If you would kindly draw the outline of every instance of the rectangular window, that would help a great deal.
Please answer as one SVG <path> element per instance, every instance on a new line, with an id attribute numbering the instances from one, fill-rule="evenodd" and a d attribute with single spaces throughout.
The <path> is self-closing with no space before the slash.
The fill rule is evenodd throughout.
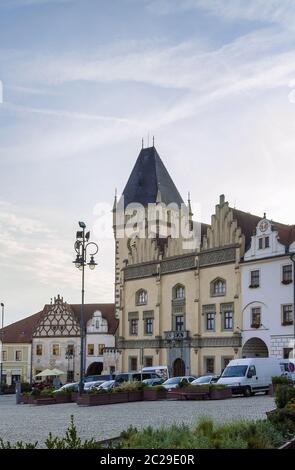
<path id="1" fill-rule="evenodd" d="M 233 312 L 231 311 L 225 311 L 224 313 L 223 322 L 223 326 L 224 330 L 232 330 L 233 328 Z"/>
<path id="2" fill-rule="evenodd" d="M 153 365 L 153 357 L 147 356 L 145 356 L 144 359 L 144 367 L 152 367 Z"/>
<path id="3" fill-rule="evenodd" d="M 282 268 L 282 283 L 288 284 L 292 282 L 292 265 L 290 264 L 288 265 L 284 265 Z"/>
<path id="4" fill-rule="evenodd" d="M 153 318 L 146 318 L 144 321 L 144 331 L 146 335 L 152 335 L 153 333 Z"/>
<path id="5" fill-rule="evenodd" d="M 205 373 L 214 373 L 215 363 L 214 357 L 209 357 L 205 358 Z"/>
<path id="6" fill-rule="evenodd" d="M 2 359 L 3 363 L 5 361 L 7 361 L 7 352 L 8 351 L 4 350 L 2 352 Z"/>
<path id="7" fill-rule="evenodd" d="M 22 351 L 18 350 L 17 350 L 15 354 L 15 360 L 18 361 L 22 361 Z"/>
<path id="8" fill-rule="evenodd" d="M 211 312 L 206 314 L 206 329 L 209 331 L 214 331 L 215 329 L 215 313 L 213 312 Z"/>
<path id="9" fill-rule="evenodd" d="M 53 344 L 52 347 L 52 355 L 55 356 L 60 356 L 60 348 L 59 344 Z"/>
<path id="10" fill-rule="evenodd" d="M 39 344 L 37 344 L 36 347 L 36 355 L 38 356 L 42 356 L 43 352 L 43 346 Z"/>
<path id="11" fill-rule="evenodd" d="M 98 347 L 98 355 L 101 356 L 102 356 L 105 348 L 105 344 L 99 344 Z"/>
<path id="12" fill-rule="evenodd" d="M 138 361 L 137 357 L 129 357 L 129 368 L 130 372 L 136 372 L 137 370 L 137 365 Z"/>
<path id="13" fill-rule="evenodd" d="M 260 283 L 260 274 L 259 270 L 255 270 L 251 271 L 251 278 L 250 287 L 259 287 Z"/>
<path id="14" fill-rule="evenodd" d="M 270 244 L 269 243 L 269 238 L 268 236 L 266 237 L 259 238 L 259 249 L 262 249 L 269 248 Z"/>
<path id="15" fill-rule="evenodd" d="M 252 319 L 251 327 L 254 328 L 259 328 L 261 324 L 261 309 L 260 307 L 256 307 L 251 309 L 251 321 Z"/>
<path id="16" fill-rule="evenodd" d="M 74 345 L 72 344 L 70 345 L 68 345 L 67 348 L 67 354 L 71 356 L 75 355 L 74 354 Z"/>
<path id="17" fill-rule="evenodd" d="M 178 331 L 184 331 L 184 316 L 182 315 L 176 315 L 175 318 L 175 330 Z"/>
<path id="18" fill-rule="evenodd" d="M 282 305 L 282 325 L 292 325 L 293 323 L 293 305 L 291 304 L 285 304 L 287 305 Z"/>
<path id="19" fill-rule="evenodd" d="M 130 335 L 138 335 L 138 320 L 136 319 L 131 319 L 129 323 L 129 327 L 130 331 L 129 330 Z"/>
<path id="20" fill-rule="evenodd" d="M 93 356 L 94 354 L 94 344 L 88 344 L 87 348 L 87 352 L 88 356 Z"/>

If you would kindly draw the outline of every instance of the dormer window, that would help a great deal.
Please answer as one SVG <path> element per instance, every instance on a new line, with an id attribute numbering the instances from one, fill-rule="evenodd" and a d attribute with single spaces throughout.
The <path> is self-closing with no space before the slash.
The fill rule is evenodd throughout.
<path id="1" fill-rule="evenodd" d="M 259 249 L 262 249 L 269 248 L 270 244 L 270 241 L 268 236 L 264 237 L 260 237 L 259 240 Z"/>
<path id="2" fill-rule="evenodd" d="M 136 305 L 146 305 L 147 303 L 147 291 L 142 289 L 136 293 Z"/>
<path id="3" fill-rule="evenodd" d="M 224 296 L 226 293 L 226 281 L 223 279 L 222 279 L 219 278 L 213 281 L 212 281 L 210 286 L 211 296 Z"/>
<path id="4" fill-rule="evenodd" d="M 92 328 L 95 330 L 100 333 L 107 333 L 108 331 L 108 323 L 106 319 L 104 318 L 103 317 L 101 311 L 97 311 L 95 312 L 94 312 L 92 320 Z"/>

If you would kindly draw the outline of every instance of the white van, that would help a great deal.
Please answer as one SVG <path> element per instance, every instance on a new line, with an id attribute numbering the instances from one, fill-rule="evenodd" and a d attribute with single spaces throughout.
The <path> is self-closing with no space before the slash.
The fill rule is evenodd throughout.
<path id="1" fill-rule="evenodd" d="M 146 367 L 142 368 L 142 372 L 146 372 L 155 373 L 161 377 L 162 378 L 166 380 L 170 377 L 169 370 L 167 366 L 162 366 L 158 365 L 160 366 L 156 366 Z"/>
<path id="2" fill-rule="evenodd" d="M 266 395 L 269 390 L 269 386 L 272 382 L 272 376 L 282 376 L 282 370 L 278 360 L 270 358 L 245 358 L 239 359 L 231 360 L 223 372 L 220 378 L 217 382 L 217 384 L 222 384 L 232 388 L 233 394 L 243 394 L 246 396 L 250 396 L 258 392 L 265 391 Z"/>

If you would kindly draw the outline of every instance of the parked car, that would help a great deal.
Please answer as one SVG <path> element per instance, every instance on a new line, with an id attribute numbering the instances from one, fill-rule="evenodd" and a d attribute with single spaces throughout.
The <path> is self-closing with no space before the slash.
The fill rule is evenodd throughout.
<path id="1" fill-rule="evenodd" d="M 141 382 L 145 384 L 145 385 L 150 386 L 162 385 L 165 380 L 162 378 L 152 378 L 150 379 L 146 379 Z"/>
<path id="2" fill-rule="evenodd" d="M 192 385 L 208 384 L 215 383 L 217 382 L 220 376 L 216 375 L 203 375 L 205 376 L 201 376 L 191 382 Z"/>
<path id="3" fill-rule="evenodd" d="M 225 385 L 231 388 L 233 394 L 244 394 L 244 396 L 250 396 L 255 394 L 255 393 L 264 391 L 265 393 L 269 393 L 269 387 L 272 383 L 272 376 L 282 376 L 282 370 L 280 364 L 276 359 L 268 358 L 246 358 L 242 359 L 231 360 L 216 383 Z"/>
<path id="4" fill-rule="evenodd" d="M 85 376 L 84 378 L 84 382 L 104 381 L 115 379 L 113 378 L 115 377 L 111 374 L 107 374 L 105 375 L 93 375 Z"/>
<path id="5" fill-rule="evenodd" d="M 96 381 L 88 382 L 84 383 L 84 391 L 88 391 L 94 388 L 96 388 L 103 384 L 106 381 L 102 380 L 98 380 L 100 381 Z"/>
<path id="6" fill-rule="evenodd" d="M 179 386 L 191 383 L 197 378 L 193 376 L 183 376 L 181 377 L 174 377 L 170 378 L 163 383 L 162 382 L 162 386 L 168 390 L 171 390 L 178 387 Z"/>
<path id="7" fill-rule="evenodd" d="M 65 391 L 68 389 L 71 389 L 75 391 L 76 392 L 78 392 L 79 388 L 79 382 L 75 382 L 73 383 L 68 383 L 62 386 L 58 389 L 53 391 L 53 393 L 55 393 Z"/>
<path id="8" fill-rule="evenodd" d="M 125 373 L 117 374 L 115 378 L 115 384 L 119 384 L 124 382 L 141 381 L 148 379 L 155 378 L 161 378 L 159 375 L 153 372 L 136 372 L 134 373 Z"/>
<path id="9" fill-rule="evenodd" d="M 169 369 L 168 366 L 164 366 L 158 365 L 160 366 L 154 366 L 146 367 L 142 368 L 141 372 L 153 372 L 165 380 L 166 380 L 170 377 L 169 373 Z"/>
<path id="10" fill-rule="evenodd" d="M 94 388 L 101 389 L 109 390 L 113 388 L 115 384 L 115 380 L 108 380 L 110 381 L 106 381 L 102 383 L 102 384 L 97 387 Z"/>

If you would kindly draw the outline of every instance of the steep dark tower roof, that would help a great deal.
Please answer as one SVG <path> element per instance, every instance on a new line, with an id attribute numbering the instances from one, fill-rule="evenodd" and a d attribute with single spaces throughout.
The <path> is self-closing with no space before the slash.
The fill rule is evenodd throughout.
<path id="1" fill-rule="evenodd" d="M 160 195 L 161 201 L 167 205 L 171 203 L 176 203 L 179 207 L 183 202 L 183 201 L 175 185 L 161 159 L 154 146 L 152 147 L 142 149 L 139 155 L 123 192 L 124 198 L 124 208 L 131 203 L 139 203 L 143 205 L 157 202 L 158 192 Z"/>

